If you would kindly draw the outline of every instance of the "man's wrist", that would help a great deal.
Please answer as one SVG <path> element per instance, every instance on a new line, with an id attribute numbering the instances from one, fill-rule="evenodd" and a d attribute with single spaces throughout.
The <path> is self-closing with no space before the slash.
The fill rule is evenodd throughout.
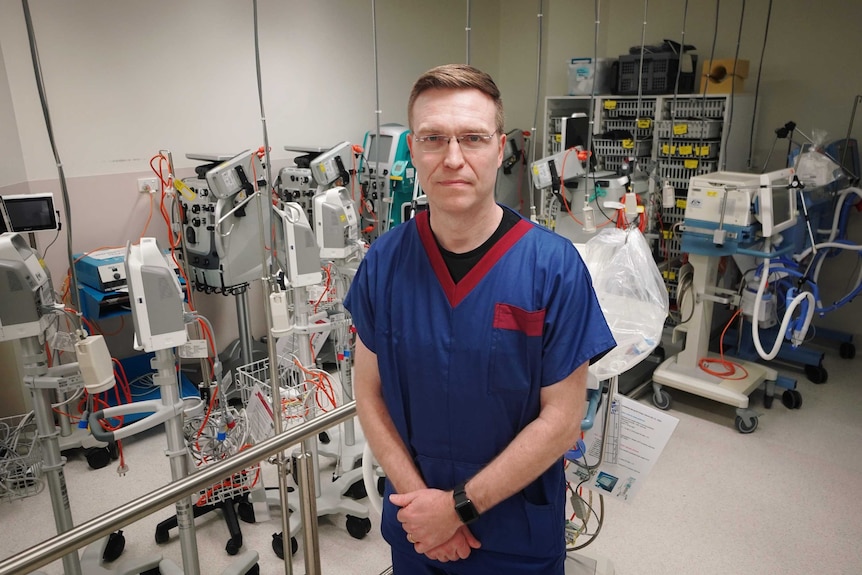
<path id="1" fill-rule="evenodd" d="M 466 482 L 460 482 L 453 490 L 453 496 L 455 512 L 458 517 L 463 524 L 468 525 L 476 521 L 480 515 L 477 508 L 469 497 L 466 492 Z"/>

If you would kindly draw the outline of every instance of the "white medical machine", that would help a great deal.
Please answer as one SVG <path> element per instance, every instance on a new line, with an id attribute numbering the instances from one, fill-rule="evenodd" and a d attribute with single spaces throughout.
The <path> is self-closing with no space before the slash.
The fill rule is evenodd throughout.
<path id="1" fill-rule="evenodd" d="M 793 249 L 792 242 L 784 242 L 780 234 L 797 224 L 796 193 L 791 184 L 794 170 L 787 169 L 763 174 L 719 172 L 691 178 L 682 229 L 682 252 L 689 254 L 688 264 L 680 273 L 678 297 L 684 321 L 674 328 L 673 340 L 686 339 L 681 352 L 665 360 L 653 373 L 653 404 L 662 409 L 669 408 L 671 399 L 665 387 L 679 389 L 736 407 L 736 428 L 742 433 L 752 433 L 758 426 L 758 413 L 749 407 L 749 393 L 761 386 L 765 386 L 765 405 L 770 406 L 779 375 L 776 370 L 758 363 L 735 358 L 731 361 L 709 351 L 715 302 L 738 307 L 742 301 L 737 291 L 718 287 L 718 265 L 722 256 L 746 255 L 764 259 L 767 266 L 762 279 L 766 280 L 769 259 L 788 254 Z M 805 291 L 789 303 L 782 325 L 786 325 L 797 308 L 808 308 L 803 302 L 812 296 Z M 814 305 L 796 330 L 803 334 L 807 331 Z M 754 304 L 753 333 L 757 339 L 759 304 Z M 795 381 L 781 378 L 782 387 L 795 388 Z"/>

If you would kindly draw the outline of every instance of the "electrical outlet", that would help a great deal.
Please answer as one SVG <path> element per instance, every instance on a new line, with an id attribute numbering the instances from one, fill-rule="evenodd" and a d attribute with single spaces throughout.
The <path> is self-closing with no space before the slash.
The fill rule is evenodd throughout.
<path id="1" fill-rule="evenodd" d="M 159 189 L 159 182 L 158 178 L 154 177 L 143 177 L 137 179 L 137 188 L 140 193 L 156 193 Z"/>

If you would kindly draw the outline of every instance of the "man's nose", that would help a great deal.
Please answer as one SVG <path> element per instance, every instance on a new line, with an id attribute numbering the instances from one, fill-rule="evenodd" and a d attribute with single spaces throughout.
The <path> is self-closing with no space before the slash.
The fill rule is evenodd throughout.
<path id="1" fill-rule="evenodd" d="M 460 167 L 464 162 L 463 154 L 459 143 L 455 137 L 452 137 L 447 144 L 445 153 L 444 162 L 447 167 Z"/>

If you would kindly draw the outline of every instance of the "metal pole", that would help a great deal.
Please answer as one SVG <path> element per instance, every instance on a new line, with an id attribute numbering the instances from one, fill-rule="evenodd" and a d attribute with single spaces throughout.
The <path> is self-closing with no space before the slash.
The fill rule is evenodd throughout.
<path id="1" fill-rule="evenodd" d="M 176 514 L 182 553 L 184 575 L 200 575 L 200 569 L 191 496 L 186 496 L 176 502 Z M 168 448 L 166 454 L 170 459 L 171 480 L 177 481 L 189 475 L 188 469 L 187 446 L 183 433 L 183 415 L 180 413 L 166 420 L 164 424 Z M 169 350 L 158 350 L 150 365 L 156 373 L 153 377 L 154 382 L 158 385 L 161 396 L 162 405 L 173 406 L 180 402 L 173 352 Z"/>
<path id="2" fill-rule="evenodd" d="M 241 358 L 242 365 L 247 365 L 252 362 L 252 341 L 250 321 L 248 313 L 249 306 L 248 299 L 248 290 L 251 286 L 247 286 L 239 289 L 235 296 L 235 300 L 237 316 Z"/>
<path id="3" fill-rule="evenodd" d="M 257 84 L 266 164 L 266 180 L 265 201 L 261 201 L 258 209 L 260 252 L 262 262 L 266 335 L 270 377 L 271 403 L 276 437 L 283 432 L 283 427 L 279 380 L 278 376 L 276 343 L 272 333 L 272 309 L 270 297 L 275 288 L 267 258 L 267 251 L 263 226 L 265 210 L 271 210 L 271 199 L 272 173 L 262 87 L 262 78 L 260 60 L 258 2 L 253 0 L 255 57 Z M 278 453 L 275 459 L 277 470 L 283 539 L 287 542 L 284 554 L 284 575 L 291 575 L 293 571 L 290 543 L 290 532 L 288 490 L 286 474 L 285 457 L 284 453 Z M 244 348 L 246 339 L 244 337 L 242 354 L 247 354 L 247 363 L 251 361 L 251 353 Z"/>
<path id="4" fill-rule="evenodd" d="M 30 572 L 60 558 L 65 554 L 85 546 L 114 531 L 141 519 L 165 507 L 269 457 L 281 452 L 298 442 L 317 434 L 356 415 L 355 402 L 351 402 L 292 428 L 288 431 L 265 440 L 231 457 L 157 489 L 135 500 L 92 519 L 64 533 L 31 547 L 16 555 L 0 561 L 0 575 L 17 575 Z M 313 555 L 319 554 L 319 549 L 314 549 Z M 303 485 L 299 485 L 302 494 Z"/>
<path id="5" fill-rule="evenodd" d="M 45 475 L 49 490 L 57 533 L 69 532 L 73 527 L 72 514 L 63 470 L 64 461 L 60 453 L 59 441 L 52 414 L 50 402 L 51 389 L 37 388 L 29 384 L 39 439 L 42 445 L 42 470 Z M 44 350 L 37 336 L 32 336 L 20 340 L 26 383 L 29 378 L 41 376 L 47 373 L 47 362 Z M 80 575 L 82 571 L 77 551 L 72 551 L 62 557 L 65 575 Z"/>

